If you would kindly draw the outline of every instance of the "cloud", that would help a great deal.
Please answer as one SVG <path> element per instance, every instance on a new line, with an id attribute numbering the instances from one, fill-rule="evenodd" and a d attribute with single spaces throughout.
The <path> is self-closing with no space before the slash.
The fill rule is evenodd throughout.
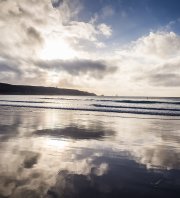
<path id="1" fill-rule="evenodd" d="M 32 84 L 32 80 L 34 84 L 35 85 L 42 85 L 46 83 L 47 79 L 48 72 L 37 67 L 32 65 L 31 61 L 22 60 L 14 59 L 6 57 L 5 59 L 0 60 L 0 82 L 3 82 L 15 84 L 24 84 L 29 85 L 27 84 Z M 38 76 L 38 81 L 37 79 Z"/>
<path id="2" fill-rule="evenodd" d="M 10 57 L 8 58 L 18 58 L 20 59 L 34 56 L 43 42 L 43 37 L 40 28 L 43 23 L 43 16 L 45 19 L 45 8 L 42 0 L 35 3 L 34 1 L 29 1 L 26 3 L 22 1 L 17 0 L 12 2 L 8 0 L 0 2 L 0 7 L 3 7 L 0 14 L 0 29 L 1 33 L 0 44 L 0 57 L 5 55 Z"/>
<path id="3" fill-rule="evenodd" d="M 180 85 L 180 69 L 179 67 L 180 63 L 179 56 L 178 58 L 172 59 L 170 59 L 166 61 L 161 61 L 164 63 L 154 65 L 154 68 L 148 70 L 138 74 L 138 76 L 136 79 L 136 80 L 145 81 L 149 83 L 149 84 L 153 86 L 166 87 L 179 87 Z"/>
<path id="4" fill-rule="evenodd" d="M 179 51 L 180 47 L 180 36 L 176 34 L 173 32 L 150 32 L 150 34 L 139 39 L 134 43 L 133 50 L 134 50 L 138 53 L 142 53 L 142 55 L 154 56 L 160 59 L 167 59 L 175 57 L 180 53 Z"/>
<path id="5" fill-rule="evenodd" d="M 70 8 L 68 6 L 67 1 L 62 9 L 57 10 L 53 9 L 50 2 L 44 0 L 40 1 L 41 0 L 33 1 L 34 0 L 26 1 L 16 0 L 12 2 L 8 0 L 6 1 L 0 1 L 0 7 L 3 7 L 0 14 L 0 29 L 1 33 L 0 44 L 0 55 L 4 54 L 9 55 L 14 58 L 30 58 L 28 57 L 34 58 L 39 52 L 42 48 L 43 39 L 47 40 L 47 32 L 51 32 L 56 31 L 55 24 L 57 28 L 63 27 L 63 20 L 68 21 L 71 16 Z"/>
<path id="6" fill-rule="evenodd" d="M 147 59 L 147 60 L 152 62 L 153 60 L 158 61 L 157 63 L 161 63 L 159 62 L 162 61 L 166 61 L 170 59 L 175 58 L 180 54 L 179 50 L 180 48 L 180 36 L 177 34 L 173 32 L 168 32 L 159 31 L 155 32 L 151 32 L 147 35 L 141 37 L 135 41 L 133 41 L 117 50 L 117 53 L 122 56 L 128 56 L 131 58 L 141 58 L 142 60 Z"/>
<path id="7" fill-rule="evenodd" d="M 72 41 L 70 44 L 71 45 L 76 49 L 91 51 L 91 47 L 94 51 L 94 49 L 99 47 L 101 45 L 105 46 L 105 42 L 104 44 L 101 39 L 108 38 L 112 35 L 112 30 L 111 26 L 104 23 L 96 23 L 91 20 L 88 23 L 84 22 L 75 21 L 71 21 L 70 23 L 66 25 L 64 30 L 65 30 L 67 36 L 67 40 Z"/>
<path id="8" fill-rule="evenodd" d="M 107 37 L 111 36 L 112 32 L 112 31 L 111 27 L 106 25 L 107 24 L 102 24 L 98 25 L 98 28 L 100 32 L 103 32 L 101 33 Z"/>
<path id="9" fill-rule="evenodd" d="M 109 95 L 116 94 L 127 95 L 131 94 L 142 95 L 147 88 L 156 89 L 157 94 L 160 87 L 166 88 L 168 94 L 172 87 L 179 88 L 179 71 L 178 66 L 180 62 L 178 58 L 180 54 L 180 35 L 171 31 L 161 31 L 151 32 L 124 46 L 113 42 L 113 30 L 111 24 L 106 23 L 105 19 L 114 15 L 115 11 L 110 5 L 104 7 L 97 13 L 92 16 L 91 20 L 83 21 L 81 15 L 87 8 L 83 8 L 82 2 L 78 0 L 54 0 L 50 1 L 42 0 L 31 0 L 27 1 L 15 0 L 8 0 L 4 1 L 0 1 L 0 7 L 2 7 L 0 14 L 0 30 L 1 34 L 0 41 L 0 80 L 2 81 L 21 84 L 26 83 L 33 84 L 37 83 L 56 86 L 59 82 L 63 81 L 66 86 L 74 86 L 82 84 L 89 88 L 95 86 L 101 93 L 105 92 Z M 112 37 L 111 44 L 106 41 Z M 174 94 L 178 92 L 174 88 Z M 37 75 L 40 78 L 38 83 Z M 42 56 L 44 50 L 46 53 Z M 172 21 L 169 25 L 173 25 Z M 48 55 L 51 56 L 48 60 Z M 126 88 L 123 84 L 126 83 Z"/>
<path id="10" fill-rule="evenodd" d="M 26 31 L 27 32 L 27 36 L 29 39 L 31 43 L 32 41 L 33 45 L 35 42 L 42 44 L 40 43 L 43 43 L 43 39 L 40 33 L 41 32 L 39 32 L 33 27 L 28 27 Z"/>
<path id="11" fill-rule="evenodd" d="M 50 81 L 48 75 L 52 76 L 51 72 L 54 68 L 62 80 L 68 77 L 67 82 L 72 81 L 71 77 L 79 76 L 79 79 L 74 79 L 80 81 L 80 75 L 83 74 L 91 78 L 101 79 L 108 74 L 114 73 L 117 69 L 114 67 L 109 67 L 105 61 L 97 61 L 97 53 L 94 57 L 90 54 L 107 47 L 104 41 L 112 35 L 112 29 L 109 24 L 89 21 L 81 21 L 78 15 L 81 9 L 83 9 L 81 2 L 78 0 L 70 1 L 72 0 L 51 0 L 53 1 L 39 0 L 36 1 L 32 0 L 26 1 L 16 0 L 15 1 L 8 0 L 4 1 L 0 1 L 0 7 L 4 8 L 0 11 L 0 30 L 1 34 L 0 41 L 0 81 L 18 84 L 35 84 L 37 83 L 49 85 Z M 66 53 L 64 54 L 76 54 L 77 60 L 73 60 L 65 61 L 63 55 L 60 60 L 56 60 L 57 58 L 51 61 L 42 60 L 40 61 L 43 50 L 52 51 L 56 52 L 58 58 L 58 50 L 60 54 L 63 47 L 61 46 L 67 46 Z M 109 13 L 113 11 L 107 8 L 103 11 Z M 39 83 L 37 80 L 37 76 L 40 77 Z M 84 81 L 83 76 L 81 76 L 82 82 Z M 61 74 L 65 71 L 67 75 Z M 70 59 L 73 57 L 66 57 Z"/>
<path id="12" fill-rule="evenodd" d="M 50 69 L 48 70 L 56 69 L 56 72 L 66 71 L 68 73 L 74 76 L 78 75 L 79 76 L 84 75 L 88 75 L 93 78 L 101 79 L 106 75 L 114 73 L 117 69 L 117 67 L 113 66 L 108 66 L 106 62 L 105 61 L 95 60 L 96 61 L 90 60 L 80 60 L 76 59 L 74 60 L 64 60 L 40 61 L 36 63 L 39 66 L 43 68 Z"/>
<path id="13" fill-rule="evenodd" d="M 20 75 L 21 72 L 18 68 L 18 63 L 15 61 L 10 61 L 12 60 L 9 61 L 5 60 L 1 60 L 0 63 L 0 72 L 14 72 L 18 74 L 19 73 Z"/>
<path id="14" fill-rule="evenodd" d="M 134 86 L 141 87 L 144 93 L 146 88 L 157 90 L 162 87 L 167 89 L 169 91 L 173 91 L 169 89 L 172 87 L 176 88 L 180 86 L 180 81 L 179 79 L 180 75 L 180 71 L 179 66 L 180 62 L 179 58 L 180 52 L 180 36 L 173 32 L 162 32 L 150 32 L 149 35 L 142 37 L 117 51 L 117 55 L 116 58 L 119 59 L 121 66 L 121 71 L 124 71 L 130 78 L 129 82 Z"/>
<path id="15" fill-rule="evenodd" d="M 170 74 L 158 73 L 157 74 L 153 74 L 148 77 L 148 79 L 149 83 L 155 86 L 171 87 L 179 87 L 180 85 L 180 74 L 168 73 Z"/>

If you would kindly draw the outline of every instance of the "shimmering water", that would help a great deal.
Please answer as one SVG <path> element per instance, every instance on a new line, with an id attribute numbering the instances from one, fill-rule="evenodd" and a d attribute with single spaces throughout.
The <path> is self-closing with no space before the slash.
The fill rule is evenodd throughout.
<path id="1" fill-rule="evenodd" d="M 60 197 L 83 197 L 119 197 L 180 197 L 180 119 L 178 110 L 180 107 L 178 99 L 169 99 L 123 98 L 90 98 L 86 97 L 16 96 L 0 96 L 0 109 L 0 197 L 36 198 L 37 197 L 53 198 Z M 138 112 L 152 112 L 147 114 Z"/>

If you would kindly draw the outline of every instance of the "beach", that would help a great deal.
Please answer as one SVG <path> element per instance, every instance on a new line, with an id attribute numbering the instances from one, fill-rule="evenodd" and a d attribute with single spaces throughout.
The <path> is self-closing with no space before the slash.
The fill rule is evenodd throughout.
<path id="1" fill-rule="evenodd" d="M 16 0 L 0 0 L 0 198 L 180 198 L 180 0 Z"/>
<path id="2" fill-rule="evenodd" d="M 41 106 L 49 105 L 41 102 L 39 107 L 38 98 L 44 99 L 40 96 L 36 96 L 36 100 L 28 99 L 21 96 L 17 96 L 9 102 L 7 97 L 1 95 L 0 121 L 0 197 L 49 197 L 113 197 L 179 197 L 180 191 L 180 121 L 178 116 L 172 116 L 172 112 L 168 116 L 145 114 L 141 115 L 133 113 L 123 113 L 99 111 L 91 111 L 75 110 L 72 101 L 76 99 L 76 103 L 87 98 L 72 98 L 56 99 L 67 108 L 69 104 L 69 110 L 55 107 L 47 108 Z M 166 103 L 166 108 L 174 109 L 173 104 L 169 107 Z M 47 96 L 45 101 L 53 102 Z M 131 98 L 131 103 L 136 100 Z M 82 107 L 76 106 L 77 110 Z M 159 108 L 161 108 L 161 102 Z"/>

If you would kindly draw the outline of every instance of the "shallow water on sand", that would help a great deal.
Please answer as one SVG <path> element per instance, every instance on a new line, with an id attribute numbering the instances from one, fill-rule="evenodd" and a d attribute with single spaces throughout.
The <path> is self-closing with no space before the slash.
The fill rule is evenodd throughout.
<path id="1" fill-rule="evenodd" d="M 46 197 L 50 198 L 63 197 L 91 197 L 165 197 L 180 197 L 180 120 L 168 118 L 160 118 L 124 117 L 116 113 L 96 112 L 68 111 L 56 109 L 51 109 L 1 106 L 0 113 L 0 197 L 18 197 L 27 198 Z"/>

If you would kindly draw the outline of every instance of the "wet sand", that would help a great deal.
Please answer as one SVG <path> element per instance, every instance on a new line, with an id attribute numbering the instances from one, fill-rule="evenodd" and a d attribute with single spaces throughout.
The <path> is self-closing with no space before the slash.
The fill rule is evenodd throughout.
<path id="1" fill-rule="evenodd" d="M 180 120 L 160 119 L 125 118 L 113 113 L 68 111 L 48 109 L 41 109 L 17 107 L 7 107 L 3 106 L 0 111 L 0 197 L 18 197 L 27 198 L 46 197 L 50 198 L 63 197 L 83 197 L 124 197 L 158 197 L 171 198 L 180 196 Z"/>

